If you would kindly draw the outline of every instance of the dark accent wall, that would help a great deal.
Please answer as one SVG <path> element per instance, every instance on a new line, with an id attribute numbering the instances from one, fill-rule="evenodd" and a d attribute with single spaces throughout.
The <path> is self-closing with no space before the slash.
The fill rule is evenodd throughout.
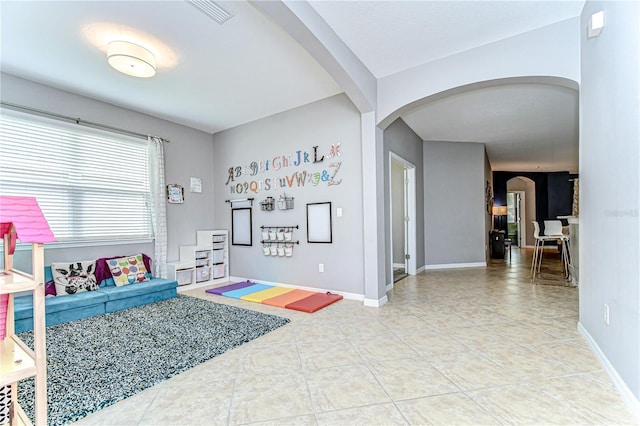
<path id="1" fill-rule="evenodd" d="M 543 220 L 557 219 L 557 216 L 567 215 L 571 215 L 573 198 L 573 182 L 569 180 L 577 176 L 566 172 L 537 173 L 535 172 L 493 172 L 494 196 L 494 206 L 502 206 L 506 205 L 507 192 L 507 182 L 512 178 L 521 176 L 531 179 L 535 184 L 536 214 L 536 219 L 539 223 L 543 233 L 544 228 Z M 506 231 L 506 221 L 502 221 L 500 228 Z"/>

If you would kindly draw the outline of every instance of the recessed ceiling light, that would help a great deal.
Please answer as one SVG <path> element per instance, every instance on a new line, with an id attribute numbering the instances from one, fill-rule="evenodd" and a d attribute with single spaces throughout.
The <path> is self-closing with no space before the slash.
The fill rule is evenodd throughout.
<path id="1" fill-rule="evenodd" d="M 153 77 L 156 73 L 156 69 L 155 56 L 147 49 L 139 45 L 124 41 L 113 41 L 108 44 L 107 53 L 108 63 L 115 69 L 125 74 L 136 77 L 145 78 Z"/>

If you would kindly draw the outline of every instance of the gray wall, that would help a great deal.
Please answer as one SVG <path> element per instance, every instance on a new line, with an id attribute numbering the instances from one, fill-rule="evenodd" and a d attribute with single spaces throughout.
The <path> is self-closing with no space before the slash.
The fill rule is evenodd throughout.
<path id="1" fill-rule="evenodd" d="M 425 205 L 424 188 L 424 174 L 422 161 L 423 155 L 423 143 L 419 136 L 401 119 L 397 119 L 383 131 L 384 144 L 383 142 L 384 151 L 383 153 L 384 161 L 384 205 L 386 245 L 385 250 L 385 276 L 387 284 L 393 283 L 393 271 L 391 267 L 390 212 L 389 153 L 392 152 L 415 166 L 416 192 L 416 270 L 424 266 L 425 255 L 424 250 L 424 221 L 423 221 Z"/>
<path id="2" fill-rule="evenodd" d="M 224 200 L 254 197 L 253 218 L 253 247 L 230 246 L 230 270 L 232 276 L 359 294 L 364 295 L 362 180 L 362 164 L 360 114 L 345 95 L 338 95 L 314 103 L 240 126 L 214 135 L 214 168 L 215 172 L 214 207 L 216 228 L 231 229 L 231 208 Z M 341 161 L 342 165 L 335 179 L 342 180 L 342 184 L 329 186 L 325 181 L 314 187 L 309 183 L 299 187 L 294 183 L 293 187 L 264 189 L 256 193 L 232 194 L 227 181 L 229 168 L 289 155 L 299 150 L 309 152 L 313 161 L 313 146 L 318 146 L 318 156 L 325 155 L 323 163 L 314 164 L 310 162 L 297 166 L 262 172 L 254 176 L 246 175 L 234 179 L 235 183 L 264 181 L 277 177 L 284 178 L 298 172 L 306 171 L 312 173 L 329 170 L 332 162 Z M 293 238 L 300 241 L 300 245 L 295 247 L 291 258 L 264 256 L 260 242 L 260 225 L 300 225 Z M 332 202 L 333 244 L 307 244 L 306 203 Z M 268 196 L 276 198 L 285 193 L 294 197 L 295 208 L 291 210 L 266 212 L 260 210 L 259 203 Z M 342 155 L 331 159 L 327 158 L 331 144 L 339 144 Z M 343 208 L 343 217 L 336 217 L 336 208 Z M 319 273 L 319 263 L 324 264 L 325 273 Z"/>
<path id="3" fill-rule="evenodd" d="M 213 147 L 210 134 L 137 112 L 53 88 L 3 73 L 0 77 L 2 90 L 1 97 L 4 101 L 125 129 L 145 134 L 149 133 L 169 139 L 171 143 L 165 144 L 165 168 L 166 182 L 182 185 L 185 189 L 185 204 L 167 204 L 168 238 L 168 260 L 178 259 L 178 245 L 183 244 L 194 244 L 196 236 L 195 231 L 199 229 L 209 229 L 214 225 L 212 188 L 213 184 Z M 52 245 L 45 245 L 45 264 L 57 261 L 65 261 L 91 259 L 106 256 L 143 252 L 153 257 L 153 243 L 143 244 L 109 245 L 57 248 Z M 203 192 L 198 194 L 188 192 L 190 176 L 202 178 Z M 31 266 L 23 264 L 30 261 L 30 251 L 18 253 L 15 258 L 16 267 L 30 270 Z"/>
<path id="4" fill-rule="evenodd" d="M 405 202 L 404 185 L 404 167 L 400 162 L 391 160 L 391 210 L 392 234 L 393 264 L 404 264 L 405 246 L 405 232 L 404 209 Z"/>
<path id="5" fill-rule="evenodd" d="M 479 143 L 440 142 L 424 141 L 425 244 L 425 265 L 438 265 L 480 263 L 486 262 L 486 209 L 484 196 L 485 174 L 485 160 L 484 145 Z"/>
<path id="6" fill-rule="evenodd" d="M 584 7 L 581 19 L 581 82 L 580 105 L 581 109 L 580 132 L 581 136 L 580 163 L 580 324 L 595 342 L 616 372 L 635 396 L 636 412 L 640 398 L 640 311 L 639 192 L 640 133 L 638 122 L 640 115 L 639 98 L 640 6 L 638 2 L 588 2 Z M 586 39 L 586 30 L 591 14 L 600 10 L 605 11 L 605 26 L 600 36 L 592 39 Z M 603 322 L 603 308 L 606 303 L 610 308 L 610 325 Z"/>

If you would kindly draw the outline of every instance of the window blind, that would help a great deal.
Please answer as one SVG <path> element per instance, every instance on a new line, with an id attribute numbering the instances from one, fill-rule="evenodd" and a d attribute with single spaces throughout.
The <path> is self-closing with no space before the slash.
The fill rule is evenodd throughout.
<path id="1" fill-rule="evenodd" d="M 0 119 L 0 193 L 7 195 L 24 195 L 35 196 L 58 242 L 88 242 L 145 239 L 152 238 L 150 176 L 147 141 L 32 115 L 3 110 Z"/>

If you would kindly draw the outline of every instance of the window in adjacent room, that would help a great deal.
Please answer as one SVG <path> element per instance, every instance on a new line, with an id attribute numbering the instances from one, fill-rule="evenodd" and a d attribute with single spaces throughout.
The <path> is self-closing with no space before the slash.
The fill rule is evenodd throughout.
<path id="1" fill-rule="evenodd" d="M 148 156 L 148 142 L 144 140 L 55 120 L 2 109 L 0 120 L 0 193 L 7 195 L 27 195 L 36 197 L 56 237 L 59 242 L 91 242 L 136 240 L 152 238 L 150 174 Z"/>

